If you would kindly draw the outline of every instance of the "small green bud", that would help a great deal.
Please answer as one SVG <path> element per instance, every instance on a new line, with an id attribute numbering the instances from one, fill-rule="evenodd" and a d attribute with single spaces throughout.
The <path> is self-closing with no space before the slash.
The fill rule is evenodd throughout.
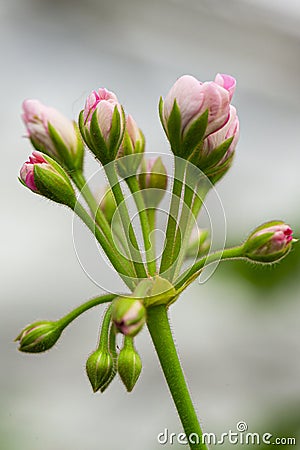
<path id="1" fill-rule="evenodd" d="M 138 379 L 141 372 L 142 367 L 142 363 L 139 355 L 134 347 L 132 338 L 126 336 L 124 340 L 124 346 L 120 352 L 118 359 L 118 373 L 128 392 L 132 391 Z"/>
<path id="2" fill-rule="evenodd" d="M 140 331 L 144 324 L 146 320 L 146 310 L 143 304 L 140 300 L 130 297 L 117 297 L 112 303 L 112 319 L 116 327 L 122 334 L 130 336 L 134 336 Z"/>
<path id="3" fill-rule="evenodd" d="M 156 158 L 152 158 L 147 160 L 143 160 L 141 170 L 141 172 L 138 177 L 139 184 L 144 198 L 145 204 L 148 208 L 156 208 L 163 198 L 167 187 L 168 178 L 166 169 L 160 157 Z"/>
<path id="4" fill-rule="evenodd" d="M 114 375 L 114 366 L 113 359 L 109 351 L 100 347 L 100 348 L 90 355 L 86 363 L 86 371 L 94 392 L 97 392 L 100 388 L 100 390 L 105 387 Z"/>
<path id="5" fill-rule="evenodd" d="M 20 344 L 19 349 L 21 351 L 31 353 L 36 353 L 43 352 L 49 349 L 56 343 L 60 336 L 63 330 L 58 324 L 57 322 L 43 321 L 39 321 L 25 327 L 17 337 L 14 341 L 19 341 Z"/>
<path id="6" fill-rule="evenodd" d="M 202 256 L 208 252 L 209 250 L 210 244 L 210 240 L 208 237 L 208 230 L 204 229 L 200 229 L 197 227 L 195 227 L 192 232 L 189 243 L 189 245 L 187 249 L 185 257 L 188 258 L 198 258 Z"/>
<path id="7" fill-rule="evenodd" d="M 107 188 L 104 195 L 103 195 L 99 206 L 106 218 L 109 224 L 111 224 L 114 214 L 116 210 L 116 205 L 114 197 L 112 191 L 108 186 Z"/>

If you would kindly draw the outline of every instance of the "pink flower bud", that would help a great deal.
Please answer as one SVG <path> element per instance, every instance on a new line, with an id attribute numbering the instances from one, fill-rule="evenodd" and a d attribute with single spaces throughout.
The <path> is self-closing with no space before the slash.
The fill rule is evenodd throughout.
<path id="1" fill-rule="evenodd" d="M 228 86 L 232 92 L 232 86 L 224 82 L 224 88 L 219 83 L 211 81 L 202 83 L 192 76 L 184 75 L 177 80 L 165 98 L 163 105 L 163 122 L 166 129 L 168 121 L 174 105 L 174 101 L 176 100 L 181 116 L 181 133 L 186 134 L 190 126 L 208 109 L 208 124 L 204 135 L 206 136 L 216 131 L 224 125 L 228 119 L 229 115 L 229 106 L 231 97 L 231 93 L 227 89 Z"/>
<path id="2" fill-rule="evenodd" d="M 79 150 L 82 154 L 82 147 L 74 122 L 68 119 L 55 109 L 51 107 L 47 107 L 37 100 L 25 100 L 23 103 L 23 113 L 22 118 L 27 129 L 28 135 L 36 149 L 41 151 L 59 160 L 61 159 L 60 151 L 49 130 L 49 125 L 53 128 L 67 150 L 71 155 L 76 156 Z"/>
<path id="3" fill-rule="evenodd" d="M 58 163 L 48 156 L 34 150 L 28 161 L 24 163 L 20 171 L 20 179 L 22 183 L 34 192 L 44 196 L 58 203 L 65 204 L 73 209 L 76 203 L 76 197 L 68 175 Z"/>
<path id="4" fill-rule="evenodd" d="M 32 155 L 30 157 L 29 155 L 29 160 L 24 163 L 20 171 L 20 177 L 24 184 L 30 189 L 35 192 L 38 192 L 34 179 L 34 165 L 44 165 L 45 167 L 50 166 L 41 153 L 37 151 L 33 151 Z"/>
<path id="5" fill-rule="evenodd" d="M 245 255 L 251 260 L 261 262 L 273 262 L 280 259 L 287 254 L 291 247 L 293 240 L 293 232 L 289 225 L 279 221 L 272 221 L 264 224 L 256 229 L 249 237 L 245 243 L 244 246 Z"/>
<path id="6" fill-rule="evenodd" d="M 98 91 L 93 91 L 88 97 L 85 104 L 84 113 L 84 122 L 85 124 L 91 121 L 92 116 L 99 103 L 102 101 L 106 101 L 114 104 L 118 104 L 118 100 L 116 96 L 113 92 L 111 92 L 104 88 L 99 88 Z"/>
<path id="7" fill-rule="evenodd" d="M 144 150 L 144 137 L 136 122 L 131 115 L 127 115 L 126 126 L 126 131 L 127 131 L 130 138 L 133 149 L 134 151 L 138 146 L 139 153 Z"/>
<path id="8" fill-rule="evenodd" d="M 114 160 L 120 147 L 122 140 L 125 126 L 123 109 L 119 103 L 115 94 L 103 88 L 101 88 L 97 91 L 93 91 L 86 101 L 84 110 L 80 113 L 79 125 L 82 136 L 86 143 L 102 164 L 106 164 Z M 97 120 L 93 119 L 95 116 Z"/>

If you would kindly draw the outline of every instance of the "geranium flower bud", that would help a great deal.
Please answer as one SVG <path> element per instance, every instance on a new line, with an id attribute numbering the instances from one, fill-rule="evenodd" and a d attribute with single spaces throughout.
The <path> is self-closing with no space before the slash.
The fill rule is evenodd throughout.
<path id="1" fill-rule="evenodd" d="M 142 363 L 139 355 L 134 347 L 133 339 L 127 336 L 126 336 L 124 340 L 124 346 L 120 352 L 118 358 L 118 373 L 128 392 L 132 391 L 140 375 L 142 367 Z"/>
<path id="2" fill-rule="evenodd" d="M 166 189 L 168 180 L 167 173 L 166 169 L 162 161 L 161 156 L 157 158 L 150 158 L 142 161 L 141 171 L 138 176 L 138 180 L 144 199 L 145 205 L 149 208 L 154 208 L 158 206 L 165 194 Z"/>
<path id="3" fill-rule="evenodd" d="M 135 175 L 142 160 L 145 147 L 145 140 L 144 135 L 131 115 L 128 115 L 126 121 L 126 126 L 124 135 L 122 143 L 118 152 L 117 159 L 117 166 L 119 174 L 125 179 L 126 177 Z"/>
<path id="4" fill-rule="evenodd" d="M 105 216 L 105 217 L 109 224 L 111 224 L 114 214 L 116 210 L 116 204 L 112 191 L 109 186 L 105 189 L 103 189 L 99 206 Z"/>
<path id="5" fill-rule="evenodd" d="M 60 336 L 63 330 L 58 324 L 57 322 L 42 321 L 38 321 L 24 328 L 15 340 L 20 342 L 19 350 L 25 352 L 32 353 L 36 353 L 43 352 L 49 349 L 56 343 Z"/>
<path id="6" fill-rule="evenodd" d="M 290 226 L 281 221 L 272 221 L 264 224 L 255 229 L 250 235 L 244 244 L 244 254 L 248 259 L 259 262 L 271 263 L 276 261 L 287 255 L 291 248 L 293 240 L 295 242 L 293 238 L 293 232 Z"/>
<path id="7" fill-rule="evenodd" d="M 86 101 L 84 110 L 80 112 L 79 123 L 81 133 L 85 142 L 102 164 L 106 164 L 115 160 L 118 151 L 122 141 L 125 127 L 124 112 L 115 95 L 115 94 L 101 87 L 98 91 L 93 91 Z"/>
<path id="8" fill-rule="evenodd" d="M 28 161 L 24 163 L 20 171 L 20 179 L 22 183 L 34 192 L 44 196 L 58 203 L 61 203 L 73 208 L 76 202 L 76 197 L 73 188 L 66 172 L 51 158 L 37 151 L 34 150 Z"/>
<path id="9" fill-rule="evenodd" d="M 114 374 L 114 366 L 113 359 L 109 351 L 101 347 L 90 355 L 86 363 L 86 371 L 94 392 L 96 392 L 107 384 L 111 378 Z"/>
<path id="10" fill-rule="evenodd" d="M 235 90 L 236 84 L 236 80 L 231 76 L 226 74 L 222 74 L 218 73 L 215 78 L 215 82 L 226 89 L 229 93 L 230 98 L 230 102 L 232 98 Z"/>
<path id="11" fill-rule="evenodd" d="M 28 136 L 36 149 L 50 156 L 56 160 L 69 170 L 82 170 L 84 149 L 78 128 L 75 122 L 68 119 L 55 109 L 44 105 L 39 100 L 25 100 L 23 103 L 23 113 L 22 118 L 27 129 Z"/>
<path id="12" fill-rule="evenodd" d="M 194 257 L 198 258 L 208 252 L 210 245 L 210 240 L 208 237 L 208 230 L 204 229 L 199 229 L 198 226 L 195 226 L 192 231 L 189 241 L 189 244 L 186 251 L 185 257 L 188 258 L 194 258 Z"/>
<path id="13" fill-rule="evenodd" d="M 221 178 L 229 168 L 231 164 L 233 155 L 239 138 L 239 121 L 237 116 L 235 107 L 230 104 L 230 114 L 229 119 L 224 126 L 214 133 L 210 134 L 204 141 L 201 149 L 195 151 L 193 161 L 214 183 Z"/>
<path id="14" fill-rule="evenodd" d="M 112 306 L 112 319 L 118 331 L 125 335 L 133 337 L 141 330 L 146 320 L 146 310 L 143 304 L 140 300 L 129 297 L 118 297 L 113 301 Z"/>
<path id="15" fill-rule="evenodd" d="M 189 75 L 184 75 L 177 80 L 167 95 L 164 101 L 160 101 L 160 117 L 173 151 L 175 155 L 187 158 L 205 137 L 221 128 L 227 121 L 229 117 L 229 106 L 233 91 L 235 82 L 233 78 L 227 75 L 220 75 L 216 81 L 206 82 L 202 83 L 195 78 Z"/>

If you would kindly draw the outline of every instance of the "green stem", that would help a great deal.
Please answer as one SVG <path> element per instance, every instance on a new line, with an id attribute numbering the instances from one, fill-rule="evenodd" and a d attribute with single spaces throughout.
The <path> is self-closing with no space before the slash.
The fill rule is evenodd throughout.
<path id="1" fill-rule="evenodd" d="M 146 256 L 147 265 L 149 273 L 153 277 L 156 273 L 156 267 L 154 246 L 152 244 L 150 240 L 151 229 L 150 226 L 147 211 L 141 190 L 140 189 L 136 176 L 129 176 L 126 180 L 130 190 L 133 195 L 139 215 L 140 221 L 143 237 Z"/>
<path id="2" fill-rule="evenodd" d="M 147 325 L 155 348 L 164 374 L 187 438 L 191 435 L 197 433 L 200 443 L 197 444 L 189 443 L 191 450 L 202 450 L 207 449 L 206 445 L 201 443 L 202 432 L 189 392 L 175 346 L 172 335 L 168 318 L 167 311 L 165 306 L 156 306 L 158 307 L 149 308 L 148 313 Z"/>
<path id="3" fill-rule="evenodd" d="M 199 213 L 203 204 L 203 201 L 210 187 L 204 186 L 202 189 L 196 188 L 196 193 L 190 188 L 186 185 L 185 187 L 186 189 L 184 197 L 184 203 L 180 220 L 177 232 L 180 235 L 175 239 L 180 241 L 175 244 L 178 246 L 177 254 L 178 252 L 178 258 L 173 271 L 173 275 L 172 279 L 175 279 L 178 275 L 182 266 L 188 246 L 194 223 L 197 219 Z M 181 242 L 179 237 L 182 236 Z"/>
<path id="4" fill-rule="evenodd" d="M 151 237 L 151 242 L 153 247 L 153 251 L 156 256 L 156 241 L 155 237 L 156 219 L 156 209 L 152 207 L 149 207 L 147 210 L 147 214 L 150 231 Z"/>
<path id="5" fill-rule="evenodd" d="M 104 251 L 114 267 L 128 287 L 133 291 L 135 284 L 132 278 L 136 275 L 132 272 L 132 268 L 128 260 L 119 253 L 117 254 L 108 242 L 105 237 L 100 230 L 93 220 L 79 202 L 77 202 L 74 211 L 83 221 L 94 235 L 102 247 Z"/>
<path id="6" fill-rule="evenodd" d="M 181 195 L 183 183 L 183 179 L 185 168 L 181 159 L 179 160 L 175 156 L 174 180 L 173 185 L 172 195 L 169 212 L 166 234 L 165 241 L 165 247 L 162 256 L 160 267 L 160 274 L 163 274 L 169 269 L 173 262 L 173 257 L 175 240 L 175 236 L 177 224 L 177 220 L 180 204 Z M 166 273 L 164 277 L 168 278 L 170 274 Z"/>
<path id="7" fill-rule="evenodd" d="M 230 259 L 243 258 L 244 254 L 243 245 L 237 247 L 221 250 L 211 254 L 202 258 L 198 261 L 191 267 L 186 270 L 175 282 L 174 286 L 176 290 L 182 290 L 182 287 L 198 276 L 203 268 L 203 267 L 208 265 L 219 260 L 225 260 Z"/>
<path id="8" fill-rule="evenodd" d="M 92 299 L 81 305 L 57 321 L 63 329 L 67 326 L 79 316 L 88 310 L 98 305 L 112 301 L 118 295 L 114 294 L 104 294 L 106 295 L 99 296 Z"/>
<path id="9" fill-rule="evenodd" d="M 111 309 L 112 311 L 111 305 L 109 305 L 106 310 L 102 323 L 101 328 L 101 333 L 100 333 L 98 349 L 110 350 L 109 349 L 109 338 L 110 334 L 111 318 Z"/>
<path id="10" fill-rule="evenodd" d="M 146 278 L 147 274 L 144 265 L 142 261 L 141 255 L 136 237 L 130 219 L 122 191 L 115 168 L 113 164 L 109 164 L 108 166 L 104 166 L 105 171 L 115 199 L 118 208 L 129 249 L 130 254 L 135 268 L 136 274 L 138 278 Z"/>
<path id="11" fill-rule="evenodd" d="M 86 202 L 89 207 L 92 214 L 104 235 L 108 241 L 114 253 L 121 253 L 117 247 L 114 239 L 112 233 L 110 226 L 103 212 L 100 208 L 89 187 L 81 171 L 77 171 L 70 174 L 73 180 Z M 134 270 L 132 261 L 128 258 L 124 258 L 127 259 L 127 264 L 132 266 L 132 272 L 134 275 Z M 123 251 L 124 249 L 122 245 Z"/>

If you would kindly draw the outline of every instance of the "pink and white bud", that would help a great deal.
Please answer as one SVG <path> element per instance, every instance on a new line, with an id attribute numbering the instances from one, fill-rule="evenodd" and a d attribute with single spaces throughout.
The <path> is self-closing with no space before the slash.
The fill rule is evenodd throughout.
<path id="1" fill-rule="evenodd" d="M 201 151 L 205 155 L 209 155 L 229 138 L 233 138 L 231 143 L 224 156 L 218 164 L 219 166 L 223 163 L 232 155 L 235 150 L 239 137 L 239 120 L 234 106 L 230 105 L 230 115 L 228 120 L 224 126 L 216 132 L 211 134 L 204 140 L 203 147 Z"/>
<path id="2" fill-rule="evenodd" d="M 58 203 L 64 204 L 74 209 L 76 202 L 76 197 L 68 175 L 58 163 L 48 156 L 34 150 L 32 154 L 29 158 L 29 160 L 24 163 L 20 171 L 20 179 L 23 184 L 34 192 L 44 196 Z"/>
<path id="3" fill-rule="evenodd" d="M 127 131 L 130 138 L 132 144 L 133 150 L 137 148 L 138 146 L 139 152 L 139 153 L 144 150 L 144 137 L 136 122 L 131 115 L 128 115 L 126 121 L 126 131 Z"/>
<path id="4" fill-rule="evenodd" d="M 30 189 L 35 192 L 39 192 L 34 180 L 34 166 L 37 165 L 43 165 L 46 169 L 48 165 L 51 170 L 51 167 L 40 152 L 34 150 L 31 156 L 29 156 L 29 160 L 24 163 L 20 171 L 20 177 L 24 184 Z"/>
<path id="5" fill-rule="evenodd" d="M 273 262 L 280 259 L 287 254 L 291 247 L 293 240 L 293 232 L 290 226 L 280 221 L 276 222 L 272 221 L 264 224 L 256 229 L 249 237 L 245 243 L 244 246 L 245 255 L 251 260 L 261 262 Z"/>
<path id="6" fill-rule="evenodd" d="M 84 123 L 86 124 L 91 121 L 92 116 L 99 103 L 103 101 L 109 102 L 114 104 L 118 104 L 118 99 L 114 93 L 104 88 L 99 88 L 98 91 L 94 91 L 90 94 L 86 100 L 83 117 L 84 119 Z"/>
<path id="7" fill-rule="evenodd" d="M 56 159 L 59 159 L 59 150 L 53 140 L 48 126 L 51 125 L 58 135 L 69 153 L 74 156 L 77 154 L 80 143 L 78 135 L 76 131 L 74 122 L 68 119 L 54 108 L 43 105 L 40 101 L 28 99 L 23 102 L 23 111 L 22 119 L 27 129 L 28 135 L 36 149 L 40 150 Z"/>
<path id="8" fill-rule="evenodd" d="M 175 100 L 176 100 L 181 116 L 181 133 L 184 135 L 195 121 L 208 109 L 208 124 L 204 135 L 206 136 L 216 131 L 224 125 L 228 119 L 229 115 L 229 106 L 231 97 L 231 93 L 227 89 L 227 83 L 222 86 L 214 81 L 202 83 L 192 76 L 188 75 L 184 75 L 177 80 L 167 95 L 163 103 L 162 118 L 165 127 L 167 130 L 167 124 L 173 108 Z"/>

